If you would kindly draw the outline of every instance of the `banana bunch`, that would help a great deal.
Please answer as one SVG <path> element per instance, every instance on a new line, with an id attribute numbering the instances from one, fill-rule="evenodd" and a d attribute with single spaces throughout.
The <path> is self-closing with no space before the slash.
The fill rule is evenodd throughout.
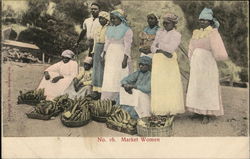
<path id="1" fill-rule="evenodd" d="M 63 111 L 67 109 L 68 108 L 72 107 L 73 105 L 74 100 L 73 102 L 73 100 L 69 98 L 68 94 L 64 94 L 66 95 L 62 95 L 55 98 L 52 100 L 54 101 L 56 106 Z"/>
<path id="2" fill-rule="evenodd" d="M 58 107 L 57 107 L 53 101 L 44 100 L 42 101 L 34 108 L 34 112 L 39 114 L 46 115 L 50 115 L 54 113 L 59 111 Z"/>
<path id="3" fill-rule="evenodd" d="M 112 113 L 113 105 L 112 101 L 108 99 L 103 100 L 91 101 L 93 102 L 89 104 L 91 113 L 96 116 L 101 116 L 103 117 L 108 116 Z"/>
<path id="4" fill-rule="evenodd" d="M 107 118 L 107 122 L 108 122 L 113 125 L 127 129 L 132 130 L 136 129 L 137 121 L 137 120 L 131 118 L 130 114 L 126 111 L 122 109 L 119 107 L 117 108 L 116 108 L 110 117 Z"/>
<path id="5" fill-rule="evenodd" d="M 90 101 L 89 100 L 91 99 L 86 98 L 78 97 L 80 98 L 75 98 L 72 103 L 72 106 L 68 107 L 64 113 L 63 112 L 62 116 L 65 120 L 72 121 L 85 121 L 90 119 L 90 112 L 88 106 L 88 105 Z"/>
<path id="6" fill-rule="evenodd" d="M 174 117 L 175 116 L 160 117 L 162 116 L 151 116 L 153 117 L 148 117 L 147 120 L 147 122 L 142 120 L 143 119 L 139 119 L 138 121 L 138 125 L 140 125 L 140 126 L 149 128 L 150 127 L 165 127 L 169 126 L 173 123 Z"/>
<path id="7" fill-rule="evenodd" d="M 40 89 L 36 90 L 32 90 L 28 91 L 25 93 L 24 93 L 21 91 L 19 91 L 20 95 L 18 97 L 18 104 L 25 104 L 27 100 L 28 101 L 33 101 L 34 103 L 38 103 L 42 100 L 45 100 L 46 98 L 46 96 L 44 94 L 44 89 Z"/>

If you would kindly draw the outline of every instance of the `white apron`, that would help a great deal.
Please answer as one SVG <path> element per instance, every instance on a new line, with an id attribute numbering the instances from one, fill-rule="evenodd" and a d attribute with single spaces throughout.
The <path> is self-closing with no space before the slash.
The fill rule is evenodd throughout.
<path id="1" fill-rule="evenodd" d="M 126 76 L 129 74 L 128 65 L 126 68 L 122 69 L 122 63 L 124 56 L 124 46 L 123 44 L 115 43 L 111 43 L 108 48 L 105 57 L 104 75 L 103 79 L 102 92 L 119 92 L 121 87 L 120 81 Z"/>
<path id="2" fill-rule="evenodd" d="M 220 108 L 220 104 L 219 83 L 219 74 L 216 62 L 211 52 L 204 49 L 196 48 L 198 49 L 195 49 L 191 58 L 190 65 L 190 76 L 187 94 L 187 101 L 186 103 L 187 107 L 202 110 L 219 110 Z"/>
<path id="3" fill-rule="evenodd" d="M 150 104 L 151 100 L 150 98 L 150 94 L 148 94 L 144 93 L 139 90 L 135 89 L 132 90 L 133 93 L 132 94 L 128 94 L 124 89 L 125 88 L 121 88 L 120 93 L 120 104 L 123 105 L 133 106 L 140 118 L 143 117 L 150 116 Z"/>

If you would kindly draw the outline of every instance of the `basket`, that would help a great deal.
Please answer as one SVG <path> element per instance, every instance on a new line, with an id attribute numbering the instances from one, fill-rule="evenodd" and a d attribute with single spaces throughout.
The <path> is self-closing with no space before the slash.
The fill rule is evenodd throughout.
<path id="1" fill-rule="evenodd" d="M 140 125 L 137 124 L 137 132 L 139 136 L 148 137 L 168 137 L 173 135 L 173 129 L 172 131 L 173 123 L 172 121 L 171 125 L 163 127 L 144 127 Z M 144 121 L 145 122 L 147 122 L 147 117 L 145 117 L 140 119 Z"/>
<path id="2" fill-rule="evenodd" d="M 59 115 L 59 113 L 62 111 L 59 110 L 55 112 L 50 115 L 44 115 L 37 113 L 33 111 L 29 113 L 26 113 L 27 117 L 33 119 L 46 120 L 50 120 L 51 118 L 51 117 Z"/>
<path id="3" fill-rule="evenodd" d="M 136 129 L 132 130 L 131 130 L 117 126 L 112 124 L 108 122 L 106 122 L 106 124 L 107 128 L 117 131 L 132 135 L 133 135 L 137 134 L 137 130 Z"/>
<path id="4" fill-rule="evenodd" d="M 94 121 L 101 122 L 105 123 L 107 121 L 108 115 L 107 117 L 101 116 L 96 116 L 93 114 L 91 114 L 91 117 Z"/>
<path id="5" fill-rule="evenodd" d="M 65 125 L 67 127 L 80 127 L 88 124 L 91 120 L 90 119 L 82 121 L 69 121 L 63 118 L 62 114 L 61 117 L 62 118 L 60 118 L 63 125 Z"/>

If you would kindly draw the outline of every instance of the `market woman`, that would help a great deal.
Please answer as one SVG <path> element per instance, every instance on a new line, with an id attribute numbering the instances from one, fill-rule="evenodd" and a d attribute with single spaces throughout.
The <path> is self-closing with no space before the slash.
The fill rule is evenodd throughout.
<path id="1" fill-rule="evenodd" d="M 154 53 L 153 58 L 152 66 L 151 87 L 151 107 L 153 115 L 173 115 L 185 112 L 184 109 L 183 92 L 181 78 L 179 68 L 175 51 L 178 47 L 181 41 L 181 34 L 174 29 L 178 21 L 178 16 L 171 13 L 167 13 L 163 18 L 163 23 L 164 29 L 160 29 L 157 33 L 154 41 L 151 47 L 151 51 Z"/>
<path id="2" fill-rule="evenodd" d="M 101 90 L 103 79 L 104 66 L 102 62 L 101 61 L 101 53 L 103 52 L 105 41 L 105 36 L 107 28 L 108 23 L 110 19 L 110 14 L 106 12 L 102 11 L 99 14 L 99 21 L 101 25 L 101 26 L 98 27 L 95 33 L 94 40 L 94 44 L 93 69 L 93 76 L 92 81 L 94 98 L 96 99 L 100 98 L 101 94 Z"/>
<path id="3" fill-rule="evenodd" d="M 150 48 L 155 38 L 156 34 L 156 33 L 160 27 L 159 28 L 158 22 L 159 18 L 153 13 L 149 14 L 147 16 L 148 27 L 147 25 L 139 35 L 140 41 L 139 51 L 141 52 L 141 56 L 148 56 L 152 57 L 152 54 Z"/>
<path id="4" fill-rule="evenodd" d="M 72 60 L 74 53 L 70 50 L 64 50 L 61 55 L 62 59 L 61 61 L 51 66 L 44 71 L 44 76 L 38 87 L 38 89 L 43 88 L 45 88 L 45 95 L 47 96 L 46 100 L 51 100 L 56 97 L 63 94 L 64 92 L 68 87 L 73 79 L 77 74 L 78 65 L 77 62 Z"/>
<path id="5" fill-rule="evenodd" d="M 108 28 L 106 34 L 104 50 L 103 54 L 103 58 L 105 62 L 104 71 L 103 83 L 102 88 L 102 93 L 101 98 L 104 99 L 109 99 L 114 100 L 119 103 L 119 94 L 121 86 L 120 87 L 120 82 L 123 78 L 129 74 L 129 66 L 131 46 L 132 41 L 133 33 L 129 26 L 127 25 L 127 21 L 125 18 L 124 12 L 120 9 L 111 12 L 111 20 L 112 26 L 108 26 Z"/>
<path id="6" fill-rule="evenodd" d="M 190 76 L 188 88 L 186 106 L 188 111 L 196 113 L 202 115 L 202 123 L 205 124 L 209 122 L 209 115 L 220 116 L 224 114 L 222 105 L 221 98 L 219 83 L 219 74 L 217 66 L 216 61 L 221 60 L 225 60 L 228 56 L 224 44 L 220 35 L 218 31 L 219 26 L 219 22 L 213 17 L 213 13 L 211 9 L 204 8 L 199 16 L 199 20 L 201 29 L 199 30 L 194 30 L 189 46 L 189 53 L 188 53 L 190 61 Z"/>

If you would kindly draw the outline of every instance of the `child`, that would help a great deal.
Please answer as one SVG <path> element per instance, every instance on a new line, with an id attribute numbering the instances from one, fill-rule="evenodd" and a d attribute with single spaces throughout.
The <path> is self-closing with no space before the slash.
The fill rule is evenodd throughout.
<path id="1" fill-rule="evenodd" d="M 66 91 L 65 90 L 64 94 L 69 94 L 69 98 L 73 98 L 72 99 L 76 96 L 77 97 L 83 96 L 84 97 L 91 94 L 92 92 L 92 84 L 91 86 L 92 80 L 92 58 L 90 57 L 86 57 L 86 59 L 84 61 L 84 69 L 81 69 L 78 75 L 72 81 L 70 85 Z"/>
<path id="2" fill-rule="evenodd" d="M 147 56 L 143 56 L 139 58 L 139 70 L 131 74 L 124 78 L 121 82 L 121 84 L 124 89 L 121 89 L 120 94 L 120 104 L 124 106 L 121 106 L 130 113 L 133 118 L 143 117 L 148 116 L 150 116 L 150 103 L 151 83 L 151 69 L 152 59 Z"/>

